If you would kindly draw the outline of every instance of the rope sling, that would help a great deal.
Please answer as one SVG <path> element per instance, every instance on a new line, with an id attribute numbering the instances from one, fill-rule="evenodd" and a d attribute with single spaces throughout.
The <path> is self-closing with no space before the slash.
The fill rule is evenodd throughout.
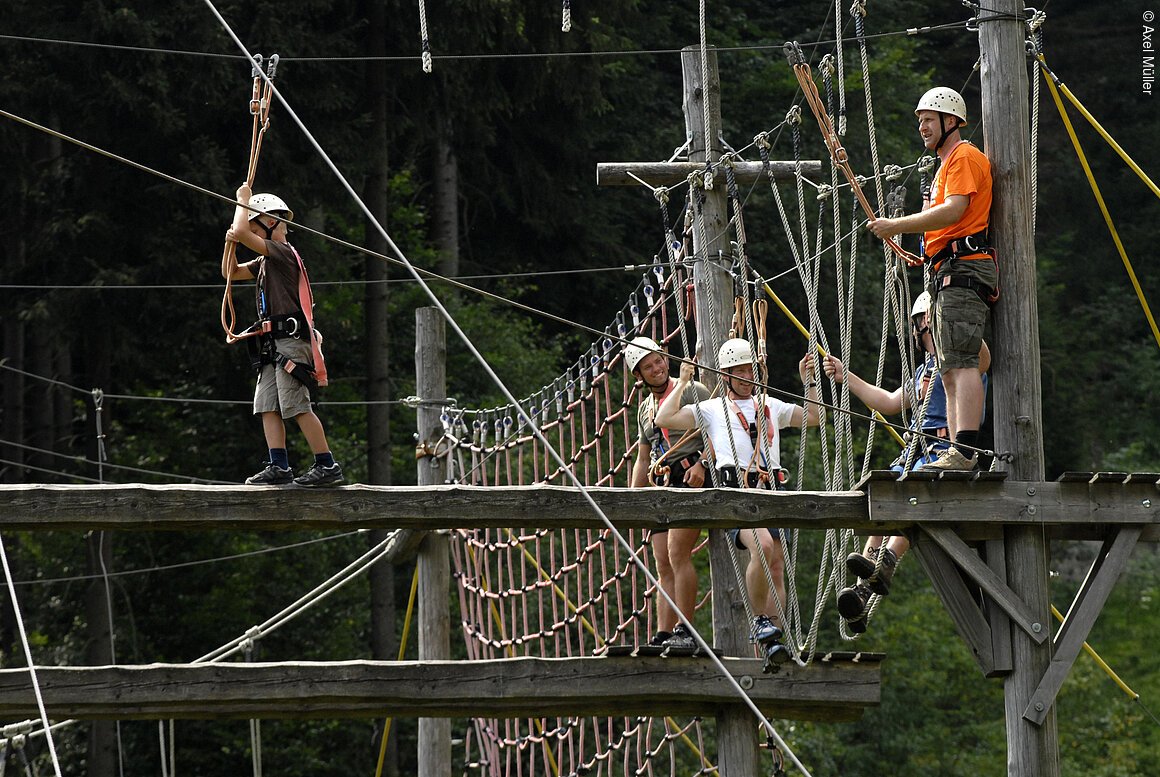
<path id="1" fill-rule="evenodd" d="M 273 101 L 273 82 L 279 59 L 277 54 L 271 55 L 266 66 L 266 78 L 262 78 L 263 56 L 256 53 L 252 66 L 253 81 L 252 94 L 249 103 L 249 111 L 252 117 L 252 128 L 249 161 L 247 169 L 246 184 L 252 187 L 256 172 L 264 138 L 269 126 L 269 116 Z M 258 329 L 236 333 L 237 319 L 232 297 L 232 278 L 225 272 L 226 277 L 221 309 L 221 323 L 227 343 L 233 343 L 262 334 Z M 223 246 L 222 269 L 232 266 L 236 261 L 237 242 L 227 240 Z"/>

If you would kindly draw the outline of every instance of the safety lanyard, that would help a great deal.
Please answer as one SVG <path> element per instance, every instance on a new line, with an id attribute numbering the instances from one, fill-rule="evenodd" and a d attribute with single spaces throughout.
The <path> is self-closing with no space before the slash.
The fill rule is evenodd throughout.
<path id="1" fill-rule="evenodd" d="M 307 323 L 307 333 L 311 344 L 315 379 L 320 387 L 328 385 L 328 378 L 324 359 L 321 349 L 320 338 L 314 327 L 313 318 L 313 311 L 314 303 L 308 275 L 304 262 L 295 248 L 286 243 L 296 258 L 299 270 L 298 299 Z"/>
<path id="2" fill-rule="evenodd" d="M 793 69 L 804 96 L 821 129 L 823 139 L 830 153 L 834 165 L 842 171 L 864 212 L 872 219 L 877 217 L 873 208 L 863 192 L 860 183 L 849 162 L 847 151 L 843 148 L 831 121 L 823 101 L 812 78 L 811 69 L 798 43 L 790 42 L 785 45 L 784 50 L 788 60 Z M 890 238 L 882 239 L 894 252 L 911 266 L 920 266 L 924 259 L 907 251 Z"/>
<path id="3" fill-rule="evenodd" d="M 272 104 L 273 89 L 272 82 L 276 72 L 279 57 L 276 53 L 269 58 L 266 69 L 266 78 L 262 76 L 263 56 L 256 53 L 252 67 L 253 83 L 249 109 L 253 118 L 250 153 L 246 182 L 251 187 L 253 183 L 264 136 L 269 126 L 269 115 Z M 237 322 L 232 297 L 232 279 L 227 275 L 221 310 L 221 324 L 225 332 L 227 344 L 261 334 L 260 330 L 254 329 L 238 333 L 234 331 Z M 236 263 L 236 242 L 226 241 L 223 251 L 222 267 Z"/>
<path id="4" fill-rule="evenodd" d="M 653 425 L 654 430 L 660 432 L 660 437 L 658 437 L 658 447 L 660 447 L 661 437 L 663 437 L 663 449 L 656 453 L 662 454 L 671 448 L 670 441 L 670 429 L 657 427 L 655 423 L 655 418 L 660 406 L 675 388 L 676 382 L 670 377 L 669 381 L 659 400 L 656 400 L 655 395 L 650 391 L 650 397 L 654 400 L 650 420 Z"/>
<path id="5" fill-rule="evenodd" d="M 758 403 L 756 397 L 751 397 L 754 409 L 754 419 L 752 423 L 748 421 L 734 399 L 728 399 L 735 413 L 739 420 L 742 430 L 749 433 L 754 453 L 753 459 L 757 459 L 758 450 L 756 424 L 758 409 Z M 772 425 L 770 409 L 768 405 L 764 405 L 768 443 L 772 446 L 774 438 L 774 430 Z M 763 453 L 761 458 L 766 458 Z"/>

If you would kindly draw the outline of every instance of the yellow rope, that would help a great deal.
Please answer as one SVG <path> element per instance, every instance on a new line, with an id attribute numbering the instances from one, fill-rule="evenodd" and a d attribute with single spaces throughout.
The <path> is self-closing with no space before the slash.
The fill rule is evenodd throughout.
<path id="1" fill-rule="evenodd" d="M 766 293 L 782 311 L 787 318 L 801 333 L 808 341 L 810 333 L 771 288 L 767 283 L 762 283 Z M 905 447 L 906 443 L 893 426 L 877 411 L 873 409 L 872 413 L 875 419 L 882 422 L 885 428 L 901 447 Z M 816 344 L 816 348 L 820 356 L 828 355 L 820 344 Z"/>
<path id="2" fill-rule="evenodd" d="M 1083 644 L 1083 648 L 1095 661 L 1100 668 L 1133 700 L 1139 700 L 1139 694 L 1129 687 L 1116 673 L 1094 650 L 1086 641 Z M 1051 613 L 1062 623 L 1063 617 L 1054 605 L 1051 605 Z"/>
<path id="3" fill-rule="evenodd" d="M 416 600 L 419 577 L 419 569 L 416 563 L 409 595 L 407 610 L 404 622 L 404 628 L 400 643 L 398 655 L 398 660 L 402 661 L 405 657 L 405 653 Z M 380 750 L 376 770 L 375 777 L 381 777 L 383 768 L 389 735 L 393 718 L 388 717 L 385 721 Z"/>
<path id="4" fill-rule="evenodd" d="M 1038 59 L 1042 67 L 1043 74 L 1073 145 L 1117 250 L 1125 267 L 1158 346 L 1160 346 L 1160 331 L 1146 300 L 1131 263 L 1127 255 L 1093 174 L 1057 89 L 1057 79 L 1046 65 L 1043 55 L 1039 54 Z M 1076 106 L 1137 174 L 1141 176 L 1157 196 L 1160 196 L 1160 190 L 1138 167 L 1078 102 L 1062 82 L 1058 85 Z"/>

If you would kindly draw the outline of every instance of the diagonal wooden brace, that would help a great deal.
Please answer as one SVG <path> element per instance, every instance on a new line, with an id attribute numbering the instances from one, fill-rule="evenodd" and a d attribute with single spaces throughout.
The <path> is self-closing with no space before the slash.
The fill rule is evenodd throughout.
<path id="1" fill-rule="evenodd" d="M 1122 526 L 1115 529 L 1112 537 L 1105 541 L 1077 594 L 1055 639 L 1053 656 L 1023 714 L 1024 718 L 1037 725 L 1042 725 L 1060 689 L 1117 580 L 1125 568 L 1142 531 L 1141 526 Z"/>
<path id="2" fill-rule="evenodd" d="M 912 539 L 912 549 L 954 624 L 957 631 L 967 645 L 984 675 L 991 676 L 996 672 L 991 628 L 966 584 L 954 561 L 939 544 L 930 540 L 929 535 L 919 531 Z"/>
<path id="3" fill-rule="evenodd" d="M 919 524 L 920 530 L 931 537 L 966 574 L 1021 628 L 1037 643 L 1045 642 L 1049 634 L 1048 625 L 1041 622 L 1026 603 L 961 539 L 950 528 L 927 524 Z"/>

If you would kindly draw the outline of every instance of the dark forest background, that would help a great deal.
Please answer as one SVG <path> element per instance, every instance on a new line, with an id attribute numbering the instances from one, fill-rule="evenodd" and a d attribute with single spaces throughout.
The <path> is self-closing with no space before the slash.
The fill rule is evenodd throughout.
<path id="1" fill-rule="evenodd" d="M 685 141 L 679 49 L 698 42 L 697 3 L 648 0 L 573 2 L 573 31 L 561 33 L 559 2 L 467 0 L 427 6 L 434 70 L 420 70 L 417 4 L 392 0 L 227 0 L 217 7 L 252 51 L 280 55 L 277 87 L 414 263 L 581 325 L 603 330 L 641 277 L 623 270 L 664 250 L 656 201 L 643 189 L 596 187 L 598 161 L 664 161 Z M 252 375 L 239 346 L 225 346 L 219 324 L 221 246 L 233 209 L 223 201 L 0 117 L 0 389 L 0 482 L 237 482 L 258 468 L 265 452 L 259 423 L 248 414 Z M 250 69 L 203 3 L 8 0 L 0 27 L 0 109 L 230 199 L 244 175 L 250 136 Z M 1074 470 L 1160 471 L 1160 353 L 1046 88 L 1041 97 L 1036 232 L 1047 477 Z M 887 651 L 882 707 L 860 723 L 840 726 L 786 724 L 792 745 L 817 774 L 975 775 L 1003 773 L 1002 686 L 980 678 L 924 578 L 908 567 L 864 647 Z M 353 482 L 413 484 L 413 410 L 363 402 L 413 395 L 413 309 L 429 302 L 403 270 L 300 229 L 292 238 L 311 269 L 332 378 L 321 411 L 333 449 Z M 112 592 L 119 662 L 190 661 L 283 605 L 284 592 L 323 577 L 366 546 L 366 537 L 348 536 L 272 554 L 117 578 Z M 153 569 L 321 538 L 305 531 L 300 536 L 244 534 L 95 536 L 5 535 L 22 605 L 41 663 L 98 663 L 111 659 L 94 570 Z M 1064 774 L 1150 775 L 1160 757 L 1160 725 L 1145 709 L 1160 691 L 1160 675 L 1146 637 L 1159 629 L 1160 562 L 1143 546 L 1092 634 L 1092 643 L 1143 697 L 1133 704 L 1082 656 L 1058 704 Z M 979 111 L 978 46 L 963 4 L 902 1 L 869 5 L 871 90 L 883 163 L 911 164 L 920 152 L 912 116 L 916 98 L 932 84 L 960 87 L 974 115 Z M 1156 99 L 1141 86 L 1142 3 L 1049 2 L 1043 42 L 1051 66 L 1146 172 L 1155 178 Z M 777 125 L 800 96 L 780 44 L 798 39 L 815 62 L 834 47 L 832 4 L 734 0 L 708 4 L 709 41 L 719 49 L 725 141 L 736 148 Z M 436 282 L 434 289 L 517 396 L 536 391 L 576 360 L 594 339 L 585 330 Z M 262 647 L 264 659 L 393 657 L 411 570 L 400 565 L 345 591 Z M 383 253 L 386 249 L 280 104 L 276 106 L 254 189 L 278 191 L 304 226 Z M 1160 203 L 1074 110 L 1071 115 L 1148 301 L 1159 298 L 1154 236 Z M 371 722 L 270 724 L 266 766 L 281 775 L 370 773 L 377 751 Z M 248 767 L 244 725 L 189 723 L 177 760 L 193 774 L 228 774 Z M 864 238 L 852 367 L 872 375 L 880 329 L 881 253 Z M 768 278 L 793 267 L 769 191 L 754 190 L 746 198 L 750 260 Z M 869 173 L 864 90 L 848 9 L 842 9 L 851 153 L 856 170 Z M 468 408 L 495 404 L 500 395 L 457 342 L 450 341 L 449 394 Z M 1080 544 L 1055 547 L 1056 605 L 1065 610 L 1093 552 Z M 157 773 L 155 725 L 125 724 L 126 774 Z M 63 742 L 68 774 L 112 775 L 109 763 L 80 727 Z M 800 351 L 797 332 L 770 316 L 771 375 L 790 375 Z M 414 721 L 397 721 L 395 773 L 413 772 Z M 8 605 L 0 622 L 0 659 L 6 667 L 23 663 Z M 806 310 L 805 295 L 791 273 L 771 283 L 793 309 Z M 801 153 L 808 159 L 826 158 L 815 124 L 807 116 Z M 372 595 L 399 606 L 372 625 L 367 603 Z M 789 138 L 781 132 L 772 157 L 791 159 Z M 238 290 L 239 315 L 248 322 L 249 292 Z M 918 185 L 909 184 L 908 207 L 918 207 Z"/>

